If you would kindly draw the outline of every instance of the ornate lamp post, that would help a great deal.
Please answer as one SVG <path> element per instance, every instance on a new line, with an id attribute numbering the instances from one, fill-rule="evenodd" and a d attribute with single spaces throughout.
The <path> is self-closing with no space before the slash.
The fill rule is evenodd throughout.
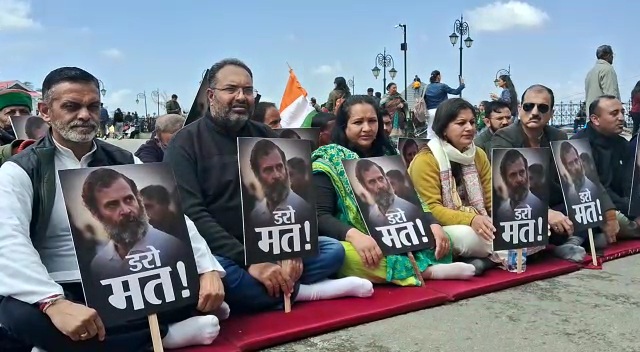
<path id="1" fill-rule="evenodd" d="M 159 118 L 160 114 L 160 94 L 159 87 L 157 90 L 153 90 L 151 93 L 152 98 L 157 101 L 157 115 Z"/>
<path id="2" fill-rule="evenodd" d="M 99 79 L 98 78 L 100 88 L 100 92 L 104 98 L 104 95 L 105 97 L 107 91 L 106 90 L 104 87 L 104 82 Z"/>
<path id="3" fill-rule="evenodd" d="M 143 93 L 138 93 L 136 97 L 136 104 L 140 103 L 139 102 L 139 99 L 142 98 L 144 99 L 145 117 L 145 118 L 148 117 L 147 101 L 146 92 L 146 91 L 141 92 Z"/>
<path id="4" fill-rule="evenodd" d="M 352 78 L 348 80 L 347 84 L 351 89 L 351 93 L 354 94 L 355 94 L 355 78 L 353 75 Z"/>
<path id="5" fill-rule="evenodd" d="M 456 20 L 454 23 L 454 30 L 450 36 L 449 36 L 451 44 L 455 46 L 459 38 L 466 36 L 466 39 L 460 40 L 459 49 L 459 78 L 462 78 L 463 70 L 463 42 L 466 47 L 469 48 L 473 45 L 473 39 L 470 38 L 469 33 L 470 29 L 468 23 L 464 21 L 462 14 L 461 18 Z M 462 96 L 462 94 L 459 95 Z"/>
<path id="6" fill-rule="evenodd" d="M 496 74 L 496 77 L 494 81 L 495 86 L 498 87 L 499 78 L 501 75 L 505 75 L 510 76 L 510 64 L 507 69 L 499 69 Z"/>
<path id="7" fill-rule="evenodd" d="M 386 47 L 382 53 L 377 54 L 375 62 L 377 63 L 372 70 L 373 75 L 377 79 L 379 75 L 381 70 L 378 66 L 379 64 L 382 68 L 383 74 L 383 92 L 386 91 L 386 85 L 387 87 L 386 78 L 387 68 L 390 67 L 389 74 L 392 80 L 394 79 L 397 73 L 394 67 L 394 61 L 391 55 L 386 53 Z"/>

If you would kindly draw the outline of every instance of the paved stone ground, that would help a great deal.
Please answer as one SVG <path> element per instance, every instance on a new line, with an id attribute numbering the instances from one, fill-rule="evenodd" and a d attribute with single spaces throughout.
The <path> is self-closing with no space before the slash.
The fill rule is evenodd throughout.
<path id="1" fill-rule="evenodd" d="M 358 352 L 461 352 L 465 351 L 494 352 L 536 352 L 540 351 L 557 352 L 640 352 L 640 255 L 605 263 L 603 271 L 585 270 L 442 306 L 415 312 L 338 331 L 268 349 L 267 352 Z M 133 151 L 145 140 L 121 140 L 113 143 Z"/>

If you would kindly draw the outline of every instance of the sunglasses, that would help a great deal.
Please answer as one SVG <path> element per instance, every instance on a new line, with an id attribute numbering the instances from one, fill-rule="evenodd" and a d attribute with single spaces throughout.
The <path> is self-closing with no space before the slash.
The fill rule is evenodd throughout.
<path id="1" fill-rule="evenodd" d="M 537 106 L 539 113 L 544 114 L 550 111 L 550 106 L 547 104 L 526 103 L 523 104 L 522 105 L 522 109 L 526 112 L 530 112 Z"/>

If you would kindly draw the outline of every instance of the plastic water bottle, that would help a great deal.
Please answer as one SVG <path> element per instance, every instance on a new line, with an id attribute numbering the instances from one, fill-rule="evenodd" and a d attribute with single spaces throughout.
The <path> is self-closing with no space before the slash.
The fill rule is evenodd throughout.
<path id="1" fill-rule="evenodd" d="M 517 272 L 517 264 L 518 250 L 514 249 L 510 249 L 512 250 L 508 250 L 507 263 L 507 270 L 510 272 Z M 527 249 L 523 247 L 522 252 L 522 272 L 526 272 L 526 267 Z"/>

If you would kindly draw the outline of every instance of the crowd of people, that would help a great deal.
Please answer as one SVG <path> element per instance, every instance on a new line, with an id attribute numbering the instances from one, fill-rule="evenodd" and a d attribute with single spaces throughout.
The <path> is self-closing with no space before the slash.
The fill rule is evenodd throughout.
<path id="1" fill-rule="evenodd" d="M 352 95 L 343 79 L 337 80 L 323 111 L 314 116 L 312 126 L 320 129 L 319 147 L 311 155 L 318 223 L 319 255 L 306 259 L 292 259 L 292 265 L 265 263 L 246 265 L 241 212 L 242 187 L 238 170 L 237 137 L 279 137 L 273 129 L 281 126 L 276 106 L 267 102 L 256 103 L 252 70 L 239 59 L 224 59 L 211 66 L 207 94 L 209 108 L 205 116 L 183 127 L 184 118 L 176 113 L 157 118 L 155 135 L 134 154 L 96 137 L 101 125 L 100 82 L 90 73 L 75 67 L 61 67 L 49 73 L 42 84 L 43 98 L 38 107 L 41 118 L 51 127 L 41 139 L 6 143 L 12 155 L 0 168 L 0 298 L 0 344 L 13 345 L 20 351 L 141 351 L 151 343 L 147 319 L 106 329 L 97 311 L 85 305 L 68 220 L 57 177 L 56 170 L 164 161 L 171 166 L 178 182 L 178 191 L 201 280 L 197 305 L 159 315 L 162 344 L 167 348 L 212 344 L 221 328 L 219 322 L 232 314 L 282 309 L 282 295 L 290 295 L 293 302 L 372 296 L 376 284 L 421 285 L 406 254 L 384 256 L 375 240 L 368 234 L 353 191 L 347 179 L 342 160 L 401 154 L 407 163 L 407 172 L 430 218 L 436 248 L 413 253 L 423 280 L 465 280 L 505 266 L 505 258 L 491 248 L 496 232 L 492 222 L 491 149 L 549 147 L 552 141 L 567 140 L 567 134 L 550 125 L 554 104 L 554 91 L 539 83 L 525 89 L 519 100 L 508 77 L 501 77 L 503 93 L 483 105 L 485 131 L 476 136 L 478 114 L 474 106 L 462 98 L 447 98 L 465 88 L 463 79 L 455 90 L 442 83 L 440 72 L 433 71 L 425 98 L 430 118 L 430 141 L 423 147 L 408 143 L 399 151 L 390 138 L 403 134 L 410 111 L 392 82 L 384 96 Z M 605 224 L 594 232 L 598 250 L 616 241 L 640 237 L 639 220 L 629 214 L 630 180 L 635 164 L 635 142 L 620 137 L 625 114 L 619 96 L 597 93 L 588 104 L 588 126 L 572 138 L 586 138 L 593 149 L 592 168 L 602 182 Z M 586 254 L 586 232 L 576 232 L 566 210 L 560 186 L 562 181 L 554 167 L 543 176 L 551 187 L 548 216 L 554 256 L 580 263 Z M 5 133 L 11 133 L 7 114 L 32 114 L 29 106 L 0 94 L 0 122 Z M 517 199 L 518 190 L 530 186 L 530 169 L 524 169 L 518 177 L 507 177 L 506 190 Z M 387 202 L 397 196 L 390 176 L 382 175 Z M 577 178 L 588 166 L 579 159 L 572 161 Z M 537 260 L 538 253 L 530 250 L 528 260 Z"/>

